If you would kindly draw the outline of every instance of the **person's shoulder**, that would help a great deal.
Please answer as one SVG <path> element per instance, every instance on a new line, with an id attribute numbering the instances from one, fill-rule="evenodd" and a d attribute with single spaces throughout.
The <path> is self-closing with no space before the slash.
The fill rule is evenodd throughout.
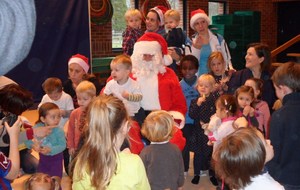
<path id="1" fill-rule="evenodd" d="M 281 185 L 271 177 L 269 173 L 265 173 L 260 175 L 259 175 L 253 178 L 252 179 L 252 183 L 245 187 L 245 190 L 254 190 L 258 189 L 271 190 L 284 190 L 284 187 Z"/>
<path id="2" fill-rule="evenodd" d="M 128 162 L 136 161 L 136 162 L 142 159 L 139 157 L 139 155 L 131 153 L 132 152 L 130 152 L 123 151 L 119 153 L 120 158 L 125 161 L 130 161 Z"/>

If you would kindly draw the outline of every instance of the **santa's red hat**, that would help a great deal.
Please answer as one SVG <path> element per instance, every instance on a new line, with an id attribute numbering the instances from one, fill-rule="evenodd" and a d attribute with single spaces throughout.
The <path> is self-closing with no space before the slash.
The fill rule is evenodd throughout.
<path id="1" fill-rule="evenodd" d="M 89 67 L 90 67 L 88 63 L 88 58 L 83 55 L 79 54 L 75 54 L 77 55 L 74 55 L 69 59 L 68 64 L 69 65 L 73 63 L 77 63 L 78 65 L 82 67 L 86 74 L 87 72 L 88 74 Z"/>
<path id="2" fill-rule="evenodd" d="M 162 55 L 164 63 L 163 64 L 167 66 L 171 64 L 173 60 L 172 59 L 170 55 L 168 53 L 168 46 L 166 40 L 159 34 L 152 32 L 148 32 L 146 33 L 138 39 L 134 46 L 134 52 L 140 54 L 158 55 Z"/>
<path id="3" fill-rule="evenodd" d="M 207 15 L 204 10 L 200 9 L 196 9 L 198 10 L 195 10 L 191 12 L 190 22 L 190 26 L 193 30 L 194 28 L 194 24 L 197 19 L 202 18 L 206 20 L 209 25 L 210 23 L 210 19 Z"/>
<path id="4" fill-rule="evenodd" d="M 160 21 L 160 26 L 163 26 L 164 24 L 164 16 L 165 12 L 169 9 L 164 6 L 158 5 L 160 6 L 156 6 L 150 9 L 150 11 L 154 11 L 158 14 Z"/>

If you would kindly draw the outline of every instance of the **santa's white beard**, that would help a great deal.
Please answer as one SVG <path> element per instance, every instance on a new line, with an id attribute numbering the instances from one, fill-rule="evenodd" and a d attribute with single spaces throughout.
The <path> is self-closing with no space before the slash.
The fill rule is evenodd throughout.
<path id="1" fill-rule="evenodd" d="M 166 72 L 165 66 L 163 64 L 163 60 L 161 55 L 160 57 L 157 53 L 153 56 L 151 61 L 145 61 L 143 58 L 143 54 L 136 54 L 132 53 L 134 54 L 131 57 L 132 63 L 132 67 L 133 65 L 132 71 L 134 75 L 134 77 L 141 77 L 139 76 L 145 77 L 149 76 L 153 74 L 164 73 Z"/>

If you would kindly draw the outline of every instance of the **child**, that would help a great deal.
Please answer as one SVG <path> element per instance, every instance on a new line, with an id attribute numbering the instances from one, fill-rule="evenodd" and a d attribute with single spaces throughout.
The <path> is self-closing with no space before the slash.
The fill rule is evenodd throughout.
<path id="1" fill-rule="evenodd" d="M 146 118 L 143 124 L 141 132 L 145 137 L 151 141 L 151 144 L 143 149 L 140 156 L 144 163 L 149 182 L 152 190 L 171 189 L 182 189 L 184 182 L 184 170 L 183 161 L 182 157 L 181 152 L 176 145 L 169 143 L 170 138 L 172 137 L 174 122 L 172 116 L 168 112 L 164 111 L 152 111 Z"/>
<path id="2" fill-rule="evenodd" d="M 50 177 L 49 175 L 42 173 L 35 173 L 29 178 L 28 179 L 25 184 L 25 190 L 59 190 L 61 189 L 60 185 L 60 181 L 58 178 L 54 177 Z"/>
<path id="3" fill-rule="evenodd" d="M 26 146 L 33 149 L 39 153 L 40 158 L 38 167 L 37 171 L 40 172 L 45 173 L 51 176 L 55 176 L 62 177 L 63 168 L 62 164 L 63 158 L 63 152 L 66 147 L 66 142 L 64 133 L 62 129 L 58 127 L 53 128 L 51 134 L 43 138 L 36 138 L 31 141 L 26 141 Z M 60 111 L 59 107 L 55 103 L 46 102 L 40 106 L 39 110 L 39 118 L 34 127 L 45 126 L 58 126 L 61 118 Z"/>
<path id="4" fill-rule="evenodd" d="M 141 37 L 143 33 L 141 29 L 142 16 L 140 11 L 137 9 L 128 9 L 125 14 L 125 18 L 127 25 L 126 29 L 125 30 L 122 35 L 123 39 L 122 45 L 123 53 L 129 56 L 131 56 L 133 52 L 133 48 L 135 43 L 137 40 L 137 39 Z"/>
<path id="5" fill-rule="evenodd" d="M 120 148 L 127 134 L 129 127 L 129 117 L 122 101 L 115 97 L 100 95 L 94 99 L 88 109 L 87 114 L 88 131 L 86 139 L 78 154 L 73 161 L 74 166 L 72 190 L 93 189 L 125 189 L 150 190 L 150 186 L 147 177 L 143 163 L 139 156 L 131 153 L 128 148 L 120 152 Z"/>
<path id="6" fill-rule="evenodd" d="M 168 45 L 168 49 L 172 49 L 175 50 L 178 55 L 181 56 L 185 54 L 185 47 L 187 43 L 191 44 L 190 40 L 187 37 L 187 36 L 182 29 L 178 27 L 180 23 L 180 14 L 177 10 L 171 9 L 166 11 L 164 15 L 165 27 L 167 29 L 168 33 L 165 34 L 164 38 L 165 38 Z M 173 62 L 169 67 L 174 70 L 177 75 L 178 71 L 177 64 L 181 63 L 174 60 Z"/>
<path id="7" fill-rule="evenodd" d="M 72 97 L 68 94 L 63 91 L 62 83 L 60 79 L 58 78 L 51 77 L 51 78 L 46 79 L 42 85 L 43 89 L 46 94 L 43 97 L 39 105 L 37 106 L 39 107 L 46 102 L 50 102 L 54 103 L 59 107 L 62 119 L 60 120 L 59 127 L 63 129 L 64 126 L 66 122 L 69 118 L 71 112 L 74 108 Z"/>
<path id="8" fill-rule="evenodd" d="M 270 172 L 271 176 L 285 187 L 285 189 L 300 189 L 300 172 L 299 174 L 300 168 L 299 162 L 300 158 L 300 138 L 299 139 L 300 133 L 299 127 L 300 119 L 299 115 L 300 105 L 300 64 L 292 62 L 288 62 L 277 68 L 273 74 L 272 79 L 276 92 L 276 94 L 282 103 L 282 107 L 273 113 L 270 122 L 270 139 L 274 148 L 274 157 L 267 166 Z"/>
<path id="9" fill-rule="evenodd" d="M 189 112 L 189 116 L 194 119 L 194 123 L 193 134 L 190 141 L 190 147 L 194 154 L 194 177 L 192 181 L 193 184 L 198 184 L 200 179 L 201 170 L 204 171 L 210 169 L 210 163 L 212 151 L 212 147 L 207 145 L 208 137 L 204 134 L 204 130 L 200 126 L 209 122 L 210 118 L 216 111 L 215 104 L 216 99 L 217 101 L 217 96 L 214 92 L 215 80 L 213 76 L 209 74 L 203 74 L 198 78 L 197 85 L 197 89 L 200 96 L 197 98 L 192 100 L 190 105 Z"/>
<path id="10" fill-rule="evenodd" d="M 182 59 L 180 63 L 180 69 L 183 76 L 183 78 L 180 82 L 180 84 L 186 100 L 187 108 L 191 107 L 190 106 L 191 100 L 197 98 L 199 95 L 197 89 L 196 91 L 197 78 L 196 74 L 198 70 L 198 62 L 197 58 L 192 55 L 187 55 L 182 58 Z M 183 135 L 186 139 L 186 145 L 182 153 L 184 162 L 185 175 L 186 177 L 189 167 L 190 156 L 189 149 L 189 140 L 192 134 L 192 130 L 194 122 L 189 116 L 187 111 L 185 118 L 185 126 L 181 129 L 183 133 Z"/>
<path id="11" fill-rule="evenodd" d="M 88 81 L 83 81 L 77 86 L 76 90 L 76 94 L 79 107 L 72 111 L 68 125 L 67 141 L 67 145 L 69 153 L 69 154 L 72 158 L 75 156 L 75 152 L 77 152 L 78 144 L 85 125 L 85 119 L 86 113 L 88 106 L 92 100 L 93 100 L 96 95 L 96 89 L 93 83 L 92 83 Z M 67 167 L 66 170 L 67 172 Z"/>
<path id="12" fill-rule="evenodd" d="M 255 110 L 252 106 L 251 104 L 252 104 L 255 98 L 254 91 L 252 87 L 246 86 L 244 85 L 240 87 L 235 91 L 235 96 L 237 100 L 239 107 L 239 111 L 237 112 L 237 116 L 240 117 L 242 116 L 246 118 L 250 126 L 258 128 L 259 124 L 258 125 L 258 121 L 255 115 Z"/>
<path id="13" fill-rule="evenodd" d="M 138 116 L 138 112 L 140 108 L 140 102 L 142 98 L 143 97 L 139 86 L 138 83 L 129 77 L 130 73 L 131 73 L 132 65 L 130 57 L 129 57 L 125 55 L 120 55 L 115 57 L 112 61 L 110 65 L 111 69 L 111 75 L 113 79 L 109 81 L 106 85 L 104 90 L 104 94 L 109 95 L 113 95 L 123 101 L 124 104 L 128 112 L 129 116 L 133 117 L 135 121 L 142 123 L 141 119 Z"/>
<path id="14" fill-rule="evenodd" d="M 269 190 L 283 190 L 284 188 L 277 182 L 271 177 L 264 166 L 266 162 L 270 161 L 274 155 L 274 151 L 272 146 L 269 140 L 265 140 L 262 134 L 258 130 L 254 128 L 249 127 L 247 128 L 238 128 L 235 132 L 224 138 L 222 142 L 218 147 L 214 155 L 215 163 L 215 168 L 216 172 L 220 177 L 222 179 L 233 189 L 242 190 L 256 190 L 260 189 Z"/>
<path id="15" fill-rule="evenodd" d="M 232 72 L 234 72 L 234 70 L 229 70 L 231 71 L 226 70 L 226 65 L 225 61 L 221 52 L 217 51 L 216 52 L 212 52 L 208 58 L 207 66 L 210 74 L 215 77 L 216 83 L 215 88 L 217 91 L 219 95 L 226 93 L 228 89 L 228 87 L 226 83 L 228 82 L 231 76 Z"/>
<path id="16" fill-rule="evenodd" d="M 263 80 L 256 78 L 251 78 L 247 80 L 246 79 L 245 85 L 248 86 L 252 87 L 254 91 L 254 96 L 255 98 L 253 102 L 253 106 L 255 110 L 256 117 L 259 125 L 258 128 L 264 135 L 266 139 L 267 138 L 269 137 L 269 128 L 270 114 L 270 110 L 268 105 L 267 102 L 262 100 L 261 98 L 263 87 Z"/>

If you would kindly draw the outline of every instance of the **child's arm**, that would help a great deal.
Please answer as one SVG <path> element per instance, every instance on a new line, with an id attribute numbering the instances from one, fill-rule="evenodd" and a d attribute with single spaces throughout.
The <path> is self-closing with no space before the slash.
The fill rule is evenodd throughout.
<path id="1" fill-rule="evenodd" d="M 141 101 L 143 96 L 141 95 L 143 94 L 138 94 L 130 93 L 126 91 L 123 91 L 122 96 L 124 98 L 128 100 L 128 101 L 137 102 Z"/>
<path id="2" fill-rule="evenodd" d="M 63 130 L 59 128 L 55 128 L 52 132 L 50 139 L 51 141 L 51 145 L 49 153 L 46 155 L 55 155 L 64 151 L 66 147 L 66 143 L 65 136 Z"/>
<path id="3" fill-rule="evenodd" d="M 19 116 L 18 119 L 13 125 L 14 126 L 9 127 L 6 121 L 5 123 L 5 127 L 9 135 L 10 141 L 9 154 L 9 158 L 11 161 L 11 166 L 10 170 L 6 176 L 5 177 L 6 179 L 10 179 L 10 180 L 14 179 L 18 176 L 20 167 L 20 158 L 18 146 L 18 138 L 20 130 L 20 127 L 22 123 L 22 122 Z"/>
<path id="4" fill-rule="evenodd" d="M 75 130 L 76 126 L 75 125 L 76 121 L 76 117 L 77 109 L 76 109 L 71 113 L 68 125 L 67 142 L 67 146 L 69 149 L 69 154 L 71 155 L 76 151 L 72 151 L 75 150 Z"/>

